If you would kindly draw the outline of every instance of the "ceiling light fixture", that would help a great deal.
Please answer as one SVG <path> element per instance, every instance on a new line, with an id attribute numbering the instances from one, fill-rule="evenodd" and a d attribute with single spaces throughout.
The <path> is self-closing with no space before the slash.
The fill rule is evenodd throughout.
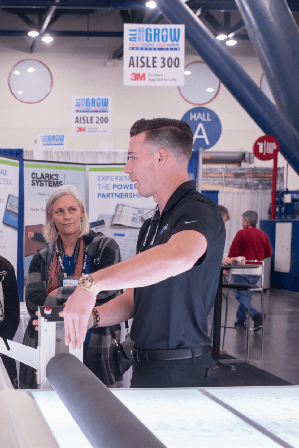
<path id="1" fill-rule="evenodd" d="M 29 68 L 26 70 L 30 73 L 34 72 L 36 70 L 33 68 Z"/>
<path id="2" fill-rule="evenodd" d="M 188 76 L 189 75 L 191 74 L 191 71 L 187 70 L 183 72 L 185 73 L 184 74 Z"/>
<path id="3" fill-rule="evenodd" d="M 233 39 L 229 39 L 231 40 L 227 40 L 226 43 L 225 41 L 226 45 L 231 46 L 233 46 L 237 44 L 237 41 Z"/>
<path id="4" fill-rule="evenodd" d="M 17 70 L 13 72 L 16 76 L 17 75 L 21 74 L 21 72 Z"/>
<path id="5" fill-rule="evenodd" d="M 30 31 L 28 32 L 28 36 L 33 37 L 37 37 L 39 34 L 40 33 L 35 30 Z"/>
<path id="6" fill-rule="evenodd" d="M 212 88 L 207 88 L 206 91 L 208 92 L 212 92 L 215 90 Z"/>
<path id="7" fill-rule="evenodd" d="M 153 9 L 156 8 L 157 5 L 156 4 L 154 1 L 150 1 L 146 2 L 146 7 Z"/>
<path id="8" fill-rule="evenodd" d="M 53 38 L 51 36 L 47 35 L 46 34 L 43 38 L 42 36 L 42 41 L 46 43 L 49 43 L 53 41 Z"/>
<path id="9" fill-rule="evenodd" d="M 228 36 L 228 38 L 230 38 L 234 37 L 235 33 L 230 33 Z"/>
<path id="10" fill-rule="evenodd" d="M 216 36 L 216 40 L 217 39 L 221 41 L 226 40 L 228 36 L 225 34 L 220 34 Z"/>

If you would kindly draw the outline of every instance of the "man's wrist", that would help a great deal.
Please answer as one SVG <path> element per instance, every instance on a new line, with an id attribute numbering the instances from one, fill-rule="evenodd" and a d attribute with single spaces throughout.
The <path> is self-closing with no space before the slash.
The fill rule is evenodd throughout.
<path id="1" fill-rule="evenodd" d="M 93 328 L 94 322 L 93 316 L 91 313 L 89 316 L 88 322 L 87 329 L 89 329 Z"/>
<path id="2" fill-rule="evenodd" d="M 85 289 L 90 292 L 95 296 L 97 296 L 101 291 L 94 281 L 90 274 L 83 274 L 80 278 L 78 283 L 78 287 L 82 289 Z"/>

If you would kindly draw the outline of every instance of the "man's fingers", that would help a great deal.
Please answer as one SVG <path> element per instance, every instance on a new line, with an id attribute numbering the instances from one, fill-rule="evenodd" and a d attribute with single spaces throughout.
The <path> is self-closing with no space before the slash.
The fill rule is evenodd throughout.
<path id="1" fill-rule="evenodd" d="M 69 322 L 70 317 L 68 317 L 64 316 L 64 312 L 60 312 L 59 315 L 63 317 L 64 317 L 65 334 L 65 344 L 68 346 L 70 343 L 70 336 L 69 325 L 68 320 Z"/>
<path id="2" fill-rule="evenodd" d="M 82 341 L 80 345 L 80 331 L 81 327 L 80 322 L 81 321 L 80 316 L 76 315 L 73 318 L 73 333 L 71 333 L 71 342 L 73 350 L 77 348 L 81 348 L 82 343 Z"/>
<path id="3" fill-rule="evenodd" d="M 80 319 L 80 323 L 79 330 L 77 334 L 77 348 L 79 349 L 81 348 L 84 341 L 85 341 L 86 335 L 88 318 L 81 317 Z"/>

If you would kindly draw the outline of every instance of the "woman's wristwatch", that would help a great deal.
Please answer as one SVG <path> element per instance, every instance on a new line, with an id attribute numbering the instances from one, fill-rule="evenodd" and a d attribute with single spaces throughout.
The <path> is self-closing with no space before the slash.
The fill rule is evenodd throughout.
<path id="1" fill-rule="evenodd" d="M 78 287 L 90 291 L 93 295 L 97 296 L 101 291 L 92 278 L 89 274 L 83 274 L 80 278 L 78 282 Z"/>

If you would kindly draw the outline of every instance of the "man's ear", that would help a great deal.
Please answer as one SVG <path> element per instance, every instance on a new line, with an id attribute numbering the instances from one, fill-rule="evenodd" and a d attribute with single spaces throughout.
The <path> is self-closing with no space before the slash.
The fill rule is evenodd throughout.
<path id="1" fill-rule="evenodd" d="M 162 166 L 166 161 L 168 157 L 168 155 L 167 151 L 163 148 L 161 148 L 157 153 L 158 157 L 157 159 L 159 164 Z"/>

